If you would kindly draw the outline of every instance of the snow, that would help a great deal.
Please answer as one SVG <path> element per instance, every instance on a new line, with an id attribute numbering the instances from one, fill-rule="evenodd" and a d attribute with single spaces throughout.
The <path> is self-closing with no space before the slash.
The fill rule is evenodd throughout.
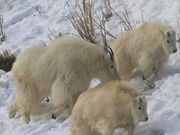
<path id="1" fill-rule="evenodd" d="M 76 33 L 69 21 L 66 18 L 69 14 L 66 0 L 25 0 L 27 1 L 17 0 L 0 0 L 0 13 L 4 18 L 4 22 L 7 40 L 0 45 L 0 50 L 10 49 L 13 53 L 17 55 L 26 48 L 41 44 L 47 44 L 61 33 L 63 35 L 67 35 L 72 33 Z M 146 96 L 148 100 L 148 107 L 149 121 L 145 123 L 142 123 L 136 128 L 135 135 L 180 135 L 180 68 L 180 56 L 179 51 L 170 57 L 168 64 L 160 76 L 159 80 L 156 81 L 156 87 Z M 14 89 L 15 89 L 14 83 L 11 72 L 6 73 L 0 70 L 0 134 L 5 135 L 69 135 L 69 129 L 70 125 L 69 122 L 70 118 L 63 122 L 56 121 L 51 119 L 50 112 L 36 117 L 27 125 L 22 123 L 19 119 L 8 119 L 8 108 L 15 95 Z M 133 17 L 138 26 L 140 23 L 143 15 L 145 21 L 155 20 L 157 19 L 170 24 L 177 30 L 176 20 L 180 17 L 180 1 L 178 0 L 111 0 L 111 5 L 117 12 L 121 11 L 124 4 Z M 108 23 L 108 29 L 115 35 L 119 34 L 120 30 L 119 22 L 115 14 Z M 100 1 L 96 0 L 96 5 L 95 7 L 98 13 L 102 3 Z M 69 1 L 71 2 L 70 9 L 75 2 L 74 0 Z M 96 81 L 92 84 L 94 85 L 99 82 Z M 110 37 L 108 41 L 113 41 Z"/>

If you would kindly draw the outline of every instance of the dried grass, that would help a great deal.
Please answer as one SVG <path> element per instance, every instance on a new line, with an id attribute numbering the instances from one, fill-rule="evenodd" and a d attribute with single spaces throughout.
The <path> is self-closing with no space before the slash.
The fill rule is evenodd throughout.
<path id="1" fill-rule="evenodd" d="M 12 67 L 14 62 L 15 62 L 16 58 L 15 55 L 11 54 L 10 51 L 6 50 L 1 53 L 0 54 L 0 69 L 6 71 L 6 72 L 10 71 Z"/>
<path id="2" fill-rule="evenodd" d="M 3 25 L 4 21 L 3 23 L 4 19 L 3 21 L 3 16 L 0 16 L 0 41 L 2 42 L 6 40 L 6 37 L 4 27 L 4 23 Z"/>
<path id="3" fill-rule="evenodd" d="M 94 3 L 90 0 L 89 2 L 86 2 L 86 0 L 83 0 L 82 5 L 82 7 L 79 2 L 78 0 L 73 10 L 70 10 L 70 16 L 68 16 L 68 18 L 73 26 L 77 31 L 82 38 L 87 40 L 93 43 L 97 43 L 96 42 L 97 35 L 101 35 L 104 45 L 107 45 L 107 35 L 115 39 L 116 39 L 116 35 L 115 37 L 111 32 L 106 29 L 106 25 L 108 20 L 106 14 L 104 13 L 102 7 L 101 10 L 102 13 L 100 17 L 99 17 L 95 11 L 94 7 Z M 120 13 L 118 13 L 110 6 L 110 2 L 109 1 L 109 6 L 111 9 L 115 14 L 119 18 L 121 27 L 121 32 L 128 31 L 130 31 L 136 28 L 136 25 L 133 18 L 130 16 L 126 7 L 124 7 L 123 11 L 120 11 Z M 144 22 L 144 19 L 142 15 L 142 19 Z"/>
<path id="4" fill-rule="evenodd" d="M 177 38 L 177 42 L 180 43 L 180 22 L 178 18 L 177 19 L 177 33 L 176 31 Z"/>
<path id="5" fill-rule="evenodd" d="M 101 13 L 102 11 L 100 18 L 99 16 L 95 11 L 94 7 L 94 3 L 90 0 L 89 2 L 86 2 L 86 0 L 83 0 L 82 5 L 82 7 L 79 3 L 79 1 L 76 2 L 76 7 L 75 7 L 72 9 L 70 9 L 70 16 L 68 16 L 69 21 L 70 21 L 73 26 L 77 31 L 82 38 L 87 40 L 93 43 L 97 43 L 96 42 L 97 35 L 101 35 L 101 38 L 103 42 L 104 48 L 107 52 L 108 51 L 112 59 L 113 59 L 113 53 L 111 49 L 108 45 L 107 40 L 107 36 L 109 36 L 112 38 L 116 39 L 116 36 L 115 36 L 109 32 L 106 28 L 107 21 L 109 21 L 107 18 L 106 14 L 104 13 L 102 7 L 101 9 Z M 136 26 L 134 20 L 128 13 L 127 9 L 124 6 L 124 11 L 121 11 L 119 15 L 114 9 L 110 7 L 110 3 L 109 1 L 109 6 L 114 13 L 119 17 L 121 26 L 122 28 L 120 32 L 133 30 Z M 70 5 L 68 4 L 67 4 L 68 6 Z M 97 32 L 99 33 L 94 33 Z"/>
<path id="6" fill-rule="evenodd" d="M 88 3 L 84 0 L 83 2 L 83 6 L 79 6 L 81 5 L 78 3 L 77 4 L 77 8 L 74 8 L 74 11 L 70 10 L 70 16 L 68 16 L 69 21 L 70 21 L 73 26 L 77 31 L 82 38 L 87 40 L 93 43 L 95 43 L 95 29 L 94 25 L 93 16 L 94 6 L 92 1 Z"/>
<path id="7" fill-rule="evenodd" d="M 124 7 L 123 11 L 120 11 L 120 13 L 117 13 L 115 9 L 114 11 L 113 7 L 112 9 L 115 14 L 116 15 L 117 15 L 120 21 L 121 29 L 121 31 L 130 31 L 135 29 L 136 27 L 135 21 L 134 20 L 128 13 L 128 11 L 126 7 Z"/>

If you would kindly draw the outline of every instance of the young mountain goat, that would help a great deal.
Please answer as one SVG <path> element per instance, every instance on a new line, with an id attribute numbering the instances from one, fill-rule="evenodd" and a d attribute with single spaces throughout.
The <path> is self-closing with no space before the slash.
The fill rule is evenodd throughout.
<path id="1" fill-rule="evenodd" d="M 125 128 L 125 129 L 128 133 L 128 135 L 133 135 L 133 132 L 136 125 L 141 121 L 146 121 L 148 120 L 147 109 L 147 102 L 145 97 L 141 94 L 137 92 L 126 84 L 122 82 L 118 81 L 111 81 L 95 88 L 89 90 L 80 95 L 75 105 L 72 113 L 71 122 L 71 135 L 113 135 L 115 129 L 119 128 Z"/>

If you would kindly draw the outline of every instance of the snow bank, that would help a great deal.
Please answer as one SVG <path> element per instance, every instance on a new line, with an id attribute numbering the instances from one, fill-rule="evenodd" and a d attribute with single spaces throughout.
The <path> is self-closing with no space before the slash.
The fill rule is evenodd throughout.
<path id="1" fill-rule="evenodd" d="M 4 0 L 0 0 L 0 12 L 4 17 L 5 28 L 7 39 L 0 47 L 0 50 L 10 49 L 14 53 L 17 55 L 24 49 L 33 45 L 46 44 L 54 37 L 51 33 L 52 31 L 56 37 L 61 33 L 64 35 L 76 32 L 65 16 L 69 15 L 67 4 L 65 0 L 28 0 L 24 1 L 20 0 L 16 0 L 8 4 Z M 160 76 L 160 78 L 156 83 L 156 88 L 147 96 L 148 100 L 148 105 L 149 121 L 145 123 L 142 123 L 136 128 L 135 135 L 180 135 L 180 69 L 180 56 L 179 51 L 176 54 L 172 55 L 164 71 Z M 12 77 L 11 72 L 7 73 L 0 71 L 0 135 L 5 135 L 69 135 L 69 119 L 62 123 L 52 120 L 49 113 L 36 118 L 28 125 L 22 124 L 19 119 L 8 119 L 8 107 L 15 95 L 14 89 L 15 89 Z M 179 0 L 137 0 L 112 0 L 112 6 L 118 13 L 125 4 L 130 13 L 131 13 L 137 24 L 141 22 L 142 14 L 144 19 L 145 20 L 152 20 L 159 19 L 171 24 L 176 28 L 176 17 L 180 18 L 179 5 L 180 5 Z M 120 30 L 119 22 L 117 16 L 113 16 L 109 22 L 108 27 L 115 35 L 119 34 Z M 97 12 L 102 2 L 96 1 L 97 5 L 96 8 Z"/>

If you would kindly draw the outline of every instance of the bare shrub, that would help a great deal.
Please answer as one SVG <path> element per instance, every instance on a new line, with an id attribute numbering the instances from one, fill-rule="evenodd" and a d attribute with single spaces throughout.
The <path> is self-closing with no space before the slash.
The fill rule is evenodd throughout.
<path id="1" fill-rule="evenodd" d="M 6 40 L 6 37 L 4 27 L 3 20 L 3 16 L 0 16 L 0 41 L 2 42 Z"/>
<path id="2" fill-rule="evenodd" d="M 33 9 L 41 15 L 42 13 L 41 8 L 37 5 L 31 7 L 33 8 Z"/>
<path id="3" fill-rule="evenodd" d="M 15 62 L 16 58 L 15 55 L 11 54 L 10 51 L 6 50 L 1 53 L 0 54 L 0 69 L 6 71 L 6 72 L 10 71 L 12 67 L 14 62 Z"/>
<path id="4" fill-rule="evenodd" d="M 72 10 L 74 11 L 73 13 L 71 9 L 70 12 L 70 16 L 68 16 L 68 18 L 73 26 L 77 31 L 82 38 L 87 40 L 93 43 L 96 43 L 97 34 L 98 35 L 100 34 L 103 41 L 103 43 L 106 49 L 107 43 L 107 35 L 115 39 L 116 39 L 116 37 L 108 31 L 107 31 L 106 27 L 107 17 L 105 13 L 104 13 L 102 9 L 101 10 L 102 13 L 100 17 L 97 14 L 95 11 L 94 7 L 94 3 L 91 1 L 86 2 L 86 0 L 83 0 L 82 5 L 82 7 L 79 3 L 78 1 L 76 4 L 77 6 Z M 95 18 L 95 13 L 96 13 L 96 17 Z"/>
<path id="5" fill-rule="evenodd" d="M 177 32 L 176 36 L 177 34 L 177 42 L 180 43 L 180 22 L 178 18 L 177 19 L 177 29 L 176 34 Z"/>
<path id="6" fill-rule="evenodd" d="M 104 49 L 107 50 L 108 50 L 109 46 L 108 48 L 107 39 L 107 35 L 115 39 L 116 39 L 116 37 L 108 31 L 106 29 L 106 21 L 107 23 L 106 13 L 105 15 L 102 9 L 102 17 L 100 18 L 96 13 L 97 20 L 94 19 L 93 22 L 94 20 L 94 24 L 97 29 L 99 29 L 99 31 L 101 35 L 101 37 L 103 41 Z"/>
<path id="7" fill-rule="evenodd" d="M 51 41 L 55 40 L 54 39 L 62 36 L 62 33 L 60 31 L 58 34 L 49 28 L 48 29 L 48 30 L 50 34 L 49 36 L 48 34 L 48 39 Z"/>
<path id="8" fill-rule="evenodd" d="M 121 13 L 117 13 L 112 7 L 112 9 L 116 16 L 117 15 L 119 18 L 121 27 L 121 31 L 130 31 L 134 29 L 135 27 L 136 29 L 136 25 L 133 18 L 128 14 L 128 11 L 126 7 L 123 7 L 125 8 L 121 11 L 119 12 Z"/>
<path id="9" fill-rule="evenodd" d="M 93 43 L 95 43 L 95 30 L 93 18 L 94 6 L 92 1 L 90 2 L 85 2 L 85 0 L 83 2 L 83 6 L 80 6 L 79 1 L 77 4 L 77 8 L 72 9 L 75 11 L 70 10 L 70 16 L 68 16 L 68 18 L 73 26 L 77 31 L 82 38 L 87 40 Z"/>
<path id="10" fill-rule="evenodd" d="M 78 0 L 76 4 L 76 7 L 74 7 L 73 12 L 70 8 L 70 16 L 68 16 L 68 18 L 73 26 L 77 31 L 82 38 L 94 43 L 96 42 L 97 35 L 100 34 L 104 44 L 105 46 L 107 43 L 107 39 L 106 37 L 107 35 L 115 39 L 117 38 L 106 29 L 107 19 L 107 14 L 105 13 L 104 12 L 102 8 L 101 9 L 102 15 L 99 17 L 95 11 L 94 7 L 94 3 L 90 0 L 89 1 L 85 0 L 83 0 L 82 5 L 82 7 Z M 136 25 L 134 19 L 130 16 L 126 7 L 124 7 L 118 14 L 112 7 L 111 9 L 110 2 L 108 1 L 106 1 L 106 5 L 108 4 L 110 9 L 108 10 L 114 12 L 117 17 L 118 15 L 119 21 L 120 19 L 121 32 L 126 31 L 130 31 L 136 28 Z M 144 21 L 143 14 L 142 17 L 142 22 Z M 96 30 L 98 29 L 99 31 Z M 94 33 L 97 32 L 99 33 Z"/>

